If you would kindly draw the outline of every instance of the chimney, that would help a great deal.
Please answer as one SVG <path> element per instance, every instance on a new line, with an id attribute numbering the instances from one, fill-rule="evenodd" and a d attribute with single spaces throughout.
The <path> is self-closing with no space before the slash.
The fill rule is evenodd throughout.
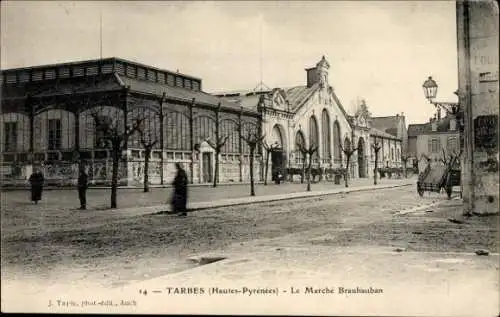
<path id="1" fill-rule="evenodd" d="M 449 126 L 449 130 L 452 131 L 456 131 L 456 124 L 457 124 L 455 116 L 451 116 Z"/>

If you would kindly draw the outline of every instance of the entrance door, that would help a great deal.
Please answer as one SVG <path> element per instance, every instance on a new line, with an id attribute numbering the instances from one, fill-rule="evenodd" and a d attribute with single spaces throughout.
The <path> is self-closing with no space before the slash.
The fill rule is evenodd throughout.
<path id="1" fill-rule="evenodd" d="M 204 183 L 208 183 L 212 182 L 212 157 L 211 153 L 207 152 L 206 152 L 202 154 L 203 168 L 203 181 Z"/>
<path id="2" fill-rule="evenodd" d="M 358 142 L 358 148 L 357 152 L 358 160 L 358 165 L 359 175 L 358 173 L 359 178 L 365 178 L 366 176 L 366 166 L 365 157 L 364 155 L 365 151 L 364 147 L 365 147 L 364 139 L 362 138 L 360 138 Z"/>
<path id="3" fill-rule="evenodd" d="M 277 177 L 279 174 L 283 175 L 284 173 L 284 153 L 281 151 L 272 151 L 271 154 L 272 174 L 272 181 L 277 181 Z"/>

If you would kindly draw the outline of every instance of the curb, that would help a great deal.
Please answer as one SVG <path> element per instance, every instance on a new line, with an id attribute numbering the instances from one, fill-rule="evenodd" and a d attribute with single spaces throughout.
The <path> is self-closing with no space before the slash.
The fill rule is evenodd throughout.
<path id="1" fill-rule="evenodd" d="M 291 194 L 287 194 L 290 196 L 280 197 L 275 197 L 279 195 L 265 196 L 260 196 L 261 199 L 256 199 L 252 201 L 247 201 L 231 203 L 232 202 L 223 203 L 219 205 L 205 206 L 196 207 L 188 208 L 189 211 L 205 210 L 206 209 L 226 207 L 233 206 L 239 206 L 252 204 L 257 203 L 263 203 L 280 201 L 297 199 L 310 198 L 332 195 L 344 194 L 354 192 L 358 192 L 374 190 L 383 189 L 388 189 L 407 186 L 414 185 L 412 184 L 405 184 L 399 185 L 387 185 L 383 187 L 361 188 L 354 188 L 345 190 L 328 192 L 330 191 L 314 192 L 304 192 Z M 241 199 L 243 198 L 235 198 L 234 200 Z"/>

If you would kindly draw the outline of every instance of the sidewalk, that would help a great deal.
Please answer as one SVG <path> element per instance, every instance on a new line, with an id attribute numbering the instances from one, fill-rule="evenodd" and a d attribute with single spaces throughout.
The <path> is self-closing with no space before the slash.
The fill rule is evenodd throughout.
<path id="1" fill-rule="evenodd" d="M 257 203 L 270 202 L 303 198 L 314 197 L 336 194 L 344 194 L 352 192 L 375 190 L 394 188 L 413 185 L 415 184 L 415 180 L 411 179 L 404 179 L 395 184 L 388 184 L 370 185 L 350 187 L 338 187 L 333 189 L 307 192 L 308 191 L 274 195 L 251 196 L 210 201 L 188 203 L 188 210 L 191 211 L 222 207 L 245 205 Z M 152 206 L 124 208 L 115 210 L 96 211 L 102 216 L 106 213 L 113 214 L 117 214 L 117 210 L 121 216 L 138 216 L 147 214 L 151 214 L 163 212 L 168 212 L 172 210 L 170 204 Z"/>

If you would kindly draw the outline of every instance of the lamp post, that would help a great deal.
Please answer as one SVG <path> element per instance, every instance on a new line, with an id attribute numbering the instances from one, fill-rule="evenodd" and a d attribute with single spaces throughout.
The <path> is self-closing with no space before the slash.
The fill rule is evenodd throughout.
<path id="1" fill-rule="evenodd" d="M 466 109 L 466 106 L 460 106 L 460 103 L 448 102 L 436 102 L 435 98 L 437 94 L 438 86 L 435 80 L 434 80 L 429 76 L 427 80 L 422 85 L 426 99 L 438 109 L 444 109 L 447 113 L 455 116 L 459 126 L 459 135 L 461 152 L 465 154 L 462 161 L 462 178 L 461 183 L 466 186 L 460 185 L 465 189 L 464 196 L 464 214 L 469 214 L 473 210 L 474 192 L 474 178 L 472 166 L 472 128 L 467 119 L 470 115 L 470 109 Z M 464 100 L 457 90 L 455 94 L 459 96 L 459 100 Z"/>
<path id="2" fill-rule="evenodd" d="M 435 80 L 434 80 L 429 76 L 427 80 L 423 83 L 423 87 L 425 98 L 438 109 L 444 109 L 447 113 L 455 115 L 459 113 L 460 108 L 459 103 L 449 102 L 436 102 L 435 99 L 437 94 L 438 86 Z"/>

